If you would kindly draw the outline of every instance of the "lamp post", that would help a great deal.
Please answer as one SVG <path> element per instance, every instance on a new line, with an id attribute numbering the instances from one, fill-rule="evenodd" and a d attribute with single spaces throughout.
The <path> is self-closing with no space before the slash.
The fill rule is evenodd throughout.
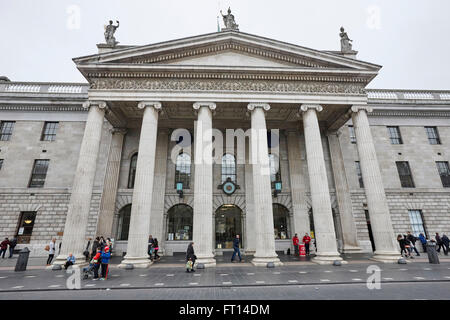
<path id="1" fill-rule="evenodd" d="M 275 181 L 274 185 L 275 187 L 273 195 L 275 197 L 277 197 L 278 193 L 280 193 L 282 189 L 282 182 L 280 181 Z"/>
<path id="2" fill-rule="evenodd" d="M 176 186 L 177 194 L 178 192 L 180 198 L 183 198 L 183 184 L 182 182 L 178 182 L 177 181 Z"/>

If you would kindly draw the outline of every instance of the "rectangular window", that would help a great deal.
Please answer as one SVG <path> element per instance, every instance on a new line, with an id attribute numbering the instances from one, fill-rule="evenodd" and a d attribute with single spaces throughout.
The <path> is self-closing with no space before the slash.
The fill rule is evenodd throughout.
<path id="1" fill-rule="evenodd" d="M 54 141 L 56 136 L 56 131 L 58 127 L 58 122 L 45 122 L 42 133 L 41 137 L 41 141 Z"/>
<path id="2" fill-rule="evenodd" d="M 12 134 L 15 122 L 13 121 L 1 121 L 0 124 L 0 141 L 9 141 Z"/>
<path id="3" fill-rule="evenodd" d="M 399 127 L 397 126 L 387 126 L 391 143 L 392 144 L 403 144 L 401 136 Z"/>
<path id="4" fill-rule="evenodd" d="M 413 188 L 415 187 L 410 168 L 409 163 L 406 161 L 398 161 L 400 162 L 396 162 L 397 167 L 400 180 L 401 184 L 402 187 L 407 188 Z"/>
<path id="5" fill-rule="evenodd" d="M 444 187 L 450 187 L 450 174 L 449 163 L 445 161 L 437 161 L 436 163 L 439 174 L 440 175 L 443 186 Z"/>
<path id="6" fill-rule="evenodd" d="M 441 144 L 441 143 L 438 132 L 437 127 L 425 127 L 426 132 L 428 137 L 429 143 L 433 145 Z"/>
<path id="7" fill-rule="evenodd" d="M 2 168 L 4 159 L 0 159 L 0 171 Z"/>
<path id="8" fill-rule="evenodd" d="M 420 233 L 423 233 L 426 238 L 428 236 L 427 235 L 423 221 L 423 217 L 422 212 L 421 210 L 408 210 L 412 230 L 412 234 L 417 237 L 418 237 Z"/>
<path id="9" fill-rule="evenodd" d="M 47 172 L 49 164 L 49 160 L 47 159 L 38 159 L 40 160 L 35 160 L 29 185 L 30 188 L 35 187 L 43 187 L 44 185 Z"/>
<path id="10" fill-rule="evenodd" d="M 360 162 L 359 161 L 355 161 L 356 171 L 358 177 L 359 183 L 360 188 L 364 188 L 364 185 L 362 175 L 360 164 Z"/>
<path id="11" fill-rule="evenodd" d="M 348 126 L 350 135 L 350 141 L 352 144 L 356 144 L 356 138 L 355 131 L 353 125 L 350 125 Z"/>
<path id="12" fill-rule="evenodd" d="M 30 243 L 30 240 L 32 233 L 36 216 L 36 212 L 34 211 L 28 211 L 24 212 L 21 212 L 20 214 L 18 227 L 16 233 L 17 243 L 20 244 L 26 244 Z"/>

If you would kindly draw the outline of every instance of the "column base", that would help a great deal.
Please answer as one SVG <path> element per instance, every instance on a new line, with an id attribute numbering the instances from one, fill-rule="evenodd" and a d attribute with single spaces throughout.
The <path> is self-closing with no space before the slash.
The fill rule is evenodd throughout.
<path id="1" fill-rule="evenodd" d="M 256 251 L 254 250 L 245 250 L 244 255 L 249 256 L 255 255 Z"/>
<path id="2" fill-rule="evenodd" d="M 125 256 L 124 260 L 117 266 L 120 268 L 126 268 L 129 264 L 133 265 L 134 268 L 148 268 L 153 262 L 149 259 L 148 255 L 147 257 L 129 257 Z"/>
<path id="3" fill-rule="evenodd" d="M 324 265 L 328 265 L 333 264 L 334 261 L 340 261 L 342 265 L 343 264 L 347 264 L 348 262 L 344 260 L 340 256 L 338 252 L 334 253 L 316 253 L 315 257 L 311 259 L 311 261 L 317 264 Z"/>
<path id="4" fill-rule="evenodd" d="M 363 250 L 358 246 L 344 246 L 343 250 L 342 248 L 342 253 L 346 254 L 357 253 L 363 253 Z"/>
<path id="5" fill-rule="evenodd" d="M 205 257 L 199 258 L 198 256 L 195 262 L 196 262 L 196 264 L 202 263 L 205 267 L 215 267 L 216 265 L 216 260 L 213 258 L 209 257 Z"/>
<path id="6" fill-rule="evenodd" d="M 374 255 L 369 259 L 375 261 L 385 263 L 396 263 L 399 261 L 397 260 L 403 257 L 397 252 L 387 251 L 375 251 Z"/>
<path id="7" fill-rule="evenodd" d="M 266 264 L 270 262 L 274 263 L 275 266 L 282 266 L 283 264 L 279 259 L 279 258 L 275 256 L 273 257 L 254 257 L 251 262 L 254 266 L 261 266 L 265 267 L 268 265 Z"/>

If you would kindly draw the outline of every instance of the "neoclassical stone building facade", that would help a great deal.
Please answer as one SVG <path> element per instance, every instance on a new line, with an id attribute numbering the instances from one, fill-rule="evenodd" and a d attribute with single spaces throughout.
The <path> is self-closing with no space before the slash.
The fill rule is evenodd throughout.
<path id="1" fill-rule="evenodd" d="M 87 84 L 14 82 L 4 77 L 0 82 L 0 212 L 2 221 L 0 237 L 19 237 L 19 247 L 29 246 L 33 255 L 45 255 L 44 246 L 55 236 L 62 247 L 55 263 L 61 263 L 70 251 L 80 258 L 89 238 L 99 235 L 113 238 L 115 255 L 124 255 L 122 265 L 148 266 L 147 241 L 149 234 L 159 239 L 161 251 L 165 256 L 185 251 L 189 242 L 194 240 L 198 259 L 208 266 L 215 266 L 215 257 L 230 249 L 234 234 L 241 234 L 243 250 L 255 265 L 264 265 L 269 261 L 279 264 L 278 254 L 290 248 L 292 235 L 310 233 L 315 237 L 315 262 L 330 263 L 346 252 L 374 252 L 374 260 L 394 261 L 400 256 L 395 235 L 410 230 L 414 233 L 424 232 L 431 238 L 435 232 L 450 233 L 449 145 L 450 141 L 450 91 L 406 90 L 370 90 L 365 88 L 382 66 L 358 60 L 355 51 L 320 51 L 236 31 L 226 31 L 142 46 L 98 45 L 99 53 L 74 59 L 76 66 L 87 80 Z M 239 141 L 219 154 L 208 148 L 209 143 L 218 139 L 211 127 L 226 135 L 226 128 L 246 132 L 244 155 L 238 153 Z"/>

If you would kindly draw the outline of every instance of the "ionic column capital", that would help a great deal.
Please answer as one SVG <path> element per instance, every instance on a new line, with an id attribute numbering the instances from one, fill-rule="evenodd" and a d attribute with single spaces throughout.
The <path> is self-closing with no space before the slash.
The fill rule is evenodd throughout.
<path id="1" fill-rule="evenodd" d="M 202 107 L 207 107 L 212 111 L 214 111 L 216 108 L 216 104 L 213 102 L 197 102 L 193 104 L 193 109 L 195 110 L 199 110 L 201 106 Z"/>
<path id="2" fill-rule="evenodd" d="M 302 104 L 299 109 L 300 112 L 305 112 L 309 110 L 309 109 L 313 109 L 317 111 L 317 112 L 321 112 L 323 109 L 324 108 L 320 105 L 316 104 Z"/>
<path id="3" fill-rule="evenodd" d="M 351 107 L 351 111 L 354 113 L 356 113 L 360 111 L 360 110 L 364 110 L 368 113 L 372 112 L 373 110 L 373 108 L 366 105 L 354 105 Z"/>
<path id="4" fill-rule="evenodd" d="M 261 108 L 265 111 L 269 111 L 270 109 L 270 105 L 266 103 L 249 103 L 247 107 L 248 110 L 251 111 L 255 110 L 255 108 Z"/>
<path id="5" fill-rule="evenodd" d="M 160 111 L 162 110 L 162 106 L 161 102 L 153 101 L 142 101 L 138 103 L 138 109 L 144 109 L 147 107 L 153 107 L 156 111 Z"/>
<path id="6" fill-rule="evenodd" d="M 126 128 L 114 127 L 111 129 L 110 130 L 111 134 L 120 134 L 125 135 L 127 133 L 127 129 Z"/>
<path id="7" fill-rule="evenodd" d="M 107 103 L 105 101 L 101 101 L 87 100 L 82 105 L 83 108 L 88 109 L 93 106 L 97 106 L 100 109 L 107 109 Z"/>

